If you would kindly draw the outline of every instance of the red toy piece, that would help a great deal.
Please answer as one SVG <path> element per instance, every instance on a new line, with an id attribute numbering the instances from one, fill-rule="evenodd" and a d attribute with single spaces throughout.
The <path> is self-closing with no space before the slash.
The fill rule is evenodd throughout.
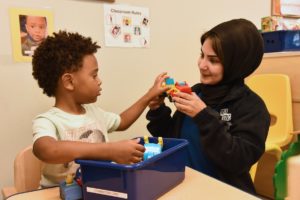
<path id="1" fill-rule="evenodd" d="M 173 103 L 172 97 L 176 96 L 176 93 L 180 91 L 181 92 L 187 93 L 190 94 L 192 93 L 192 89 L 191 88 L 186 82 L 187 81 L 176 82 L 174 85 L 174 79 L 169 77 L 165 79 L 165 83 L 164 86 L 167 86 L 171 88 L 167 91 L 166 92 L 166 97 L 167 95 L 171 103 L 172 101 Z"/>

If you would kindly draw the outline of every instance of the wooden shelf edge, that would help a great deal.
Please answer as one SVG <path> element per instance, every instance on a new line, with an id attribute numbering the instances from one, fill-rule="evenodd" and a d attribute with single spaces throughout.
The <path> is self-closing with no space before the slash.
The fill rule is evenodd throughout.
<path id="1" fill-rule="evenodd" d="M 281 57 L 296 56 L 300 56 L 300 51 L 284 51 L 282 52 L 276 52 L 264 53 L 264 57 L 263 55 L 264 58 L 275 57 Z"/>

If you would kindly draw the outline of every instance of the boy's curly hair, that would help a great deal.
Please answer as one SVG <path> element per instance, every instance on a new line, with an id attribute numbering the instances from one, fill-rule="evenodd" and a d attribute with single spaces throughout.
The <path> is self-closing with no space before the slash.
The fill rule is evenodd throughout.
<path id="1" fill-rule="evenodd" d="M 39 46 L 35 51 L 33 57 L 32 62 L 33 70 L 32 75 L 38 82 L 39 87 L 43 89 L 43 93 L 50 97 L 55 95 L 56 90 L 59 78 L 66 72 L 74 72 L 78 70 L 82 67 L 83 61 L 84 56 L 92 54 L 97 52 L 97 49 L 101 47 L 94 42 L 90 37 L 85 37 L 77 33 L 72 33 L 64 31 L 60 31 L 52 36 L 48 36 Z"/>

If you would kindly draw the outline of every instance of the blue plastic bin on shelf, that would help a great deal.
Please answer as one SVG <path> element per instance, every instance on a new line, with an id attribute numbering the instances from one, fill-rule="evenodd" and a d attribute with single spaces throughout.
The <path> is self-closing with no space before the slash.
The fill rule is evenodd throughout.
<path id="1" fill-rule="evenodd" d="M 300 31 L 298 30 L 285 30 L 287 31 L 282 31 L 266 32 L 262 33 L 263 38 L 264 42 L 264 52 L 269 52 L 288 51 L 299 51 L 300 49 Z"/>
<path id="2" fill-rule="evenodd" d="M 188 142 L 183 139 L 179 139 L 163 138 L 163 152 L 149 159 L 135 164 L 129 165 L 118 164 L 106 161 L 76 160 L 76 163 L 80 164 L 83 184 L 83 194 L 85 200 L 98 200 L 102 199 L 109 200 L 123 199 L 136 200 L 147 200 L 156 199 L 183 181 L 185 174 L 185 167 L 187 152 L 187 148 Z M 157 138 L 153 137 L 149 137 L 149 143 L 157 143 Z M 141 143 L 144 143 L 143 138 L 141 138 Z"/>

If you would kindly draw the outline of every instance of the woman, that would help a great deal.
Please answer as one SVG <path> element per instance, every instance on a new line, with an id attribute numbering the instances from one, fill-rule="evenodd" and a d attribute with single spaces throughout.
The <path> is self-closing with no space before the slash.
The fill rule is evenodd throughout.
<path id="1" fill-rule="evenodd" d="M 164 99 L 159 97 L 149 103 L 150 110 L 146 117 L 151 122 L 146 126 L 153 136 L 157 136 L 183 138 L 189 140 L 187 166 L 255 195 L 255 190 L 249 172 L 251 166 L 259 160 L 265 149 L 265 144 L 270 122 L 270 117 L 267 109 L 262 99 L 244 84 L 244 79 L 252 73 L 260 64 L 263 54 L 263 44 L 262 37 L 253 23 L 244 19 L 235 19 L 219 24 L 201 36 L 201 55 L 198 62 L 201 83 L 192 86 L 193 94 L 179 93 L 173 98 L 177 111 L 171 117 L 171 109 L 163 103 Z"/>

